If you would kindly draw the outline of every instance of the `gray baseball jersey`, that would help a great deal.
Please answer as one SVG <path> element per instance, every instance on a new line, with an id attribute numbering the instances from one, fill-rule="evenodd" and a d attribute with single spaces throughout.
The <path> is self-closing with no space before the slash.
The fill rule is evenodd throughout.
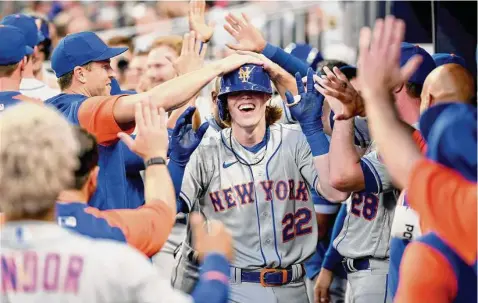
<path id="1" fill-rule="evenodd" d="M 341 232 L 334 241 L 334 246 L 342 256 L 350 258 L 370 257 L 381 258 L 385 258 L 389 256 L 389 246 L 391 229 L 397 196 L 395 191 L 391 183 L 390 177 L 376 150 L 372 150 L 361 158 L 361 164 L 364 175 L 366 190 L 359 192 L 354 192 L 347 201 L 347 214 Z"/>
<path id="2" fill-rule="evenodd" d="M 139 252 L 125 244 L 107 240 L 99 240 L 83 236 L 58 226 L 54 223 L 34 221 L 25 221 L 4 224 L 1 231 L 1 284 L 2 292 L 0 301 L 12 303 L 41 302 L 87 302 L 91 303 L 146 302 L 193 302 L 192 297 L 172 289 L 168 280 L 162 280 L 149 261 Z"/>
<path id="3" fill-rule="evenodd" d="M 232 137 L 230 128 L 205 138 L 193 154 L 185 170 L 182 187 L 181 198 L 187 205 L 190 210 L 199 209 L 207 219 L 216 219 L 222 221 L 231 232 L 234 240 L 235 260 L 231 263 L 235 267 L 246 269 L 255 269 L 265 267 L 282 268 L 305 261 L 315 250 L 317 239 L 317 225 L 312 202 L 310 196 L 309 186 L 317 186 L 318 180 L 309 146 L 299 127 L 276 124 L 269 127 L 267 144 L 255 153 L 244 148 Z"/>

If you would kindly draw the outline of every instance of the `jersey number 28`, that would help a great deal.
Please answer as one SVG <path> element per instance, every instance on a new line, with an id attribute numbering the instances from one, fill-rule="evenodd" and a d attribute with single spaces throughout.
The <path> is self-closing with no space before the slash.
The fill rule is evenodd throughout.
<path id="1" fill-rule="evenodd" d="M 291 213 L 287 213 L 282 220 L 283 231 L 282 238 L 284 243 L 291 240 L 295 237 L 304 235 L 312 232 L 312 228 L 309 224 L 312 218 L 311 211 L 307 208 L 299 208 L 295 214 Z"/>
<path id="2" fill-rule="evenodd" d="M 354 193 L 351 200 L 351 213 L 358 217 L 362 216 L 366 220 L 370 221 L 374 219 L 377 213 L 378 209 L 378 198 L 376 195 L 369 193 L 362 192 L 360 193 Z"/>

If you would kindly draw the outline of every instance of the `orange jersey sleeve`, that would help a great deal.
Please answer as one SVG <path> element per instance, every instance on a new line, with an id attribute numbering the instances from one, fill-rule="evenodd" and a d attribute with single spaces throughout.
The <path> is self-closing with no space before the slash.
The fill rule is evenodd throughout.
<path id="1" fill-rule="evenodd" d="M 105 219 L 111 227 L 117 227 L 122 230 L 128 243 L 150 257 L 157 253 L 162 247 L 168 238 L 174 224 L 174 219 L 172 211 L 164 202 L 156 201 L 136 209 L 126 209 L 101 211 L 95 208 L 86 208 L 84 211 L 96 217 Z"/>
<path id="2" fill-rule="evenodd" d="M 425 227 L 433 229 L 470 265 L 476 261 L 477 253 L 477 183 L 470 182 L 454 171 L 444 166 L 435 163 L 429 160 L 422 160 L 417 163 L 412 172 L 409 180 L 409 184 L 407 192 L 408 201 L 411 207 L 418 212 Z"/>
<path id="3" fill-rule="evenodd" d="M 454 272 L 451 266 L 444 256 L 432 248 L 420 242 L 412 242 L 407 246 L 402 259 L 400 267 L 400 279 L 397 292 L 394 303 L 421 303 L 425 302 L 442 303 L 447 303 L 452 302 L 456 295 L 458 287 Z"/>
<path id="4" fill-rule="evenodd" d="M 98 143 L 104 145 L 109 145 L 118 141 L 117 133 L 123 131 L 131 134 L 134 129 L 134 124 L 128 129 L 122 129 L 117 123 L 114 117 L 114 108 L 115 104 L 123 95 L 118 95 L 116 96 L 106 96 L 90 97 L 83 102 L 79 108 L 78 113 L 78 118 L 80 125 L 90 133 L 95 135 Z"/>
<path id="5" fill-rule="evenodd" d="M 426 154 L 427 144 L 425 140 L 421 134 L 420 131 L 416 130 L 415 130 L 412 135 L 413 138 L 419 149 L 422 154 Z"/>

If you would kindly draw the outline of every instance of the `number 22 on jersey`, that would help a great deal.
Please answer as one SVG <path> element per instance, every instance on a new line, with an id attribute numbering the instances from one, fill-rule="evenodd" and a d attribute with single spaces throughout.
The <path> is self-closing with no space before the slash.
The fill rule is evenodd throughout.
<path id="1" fill-rule="evenodd" d="M 309 234 L 312 232 L 312 226 L 309 224 L 312 218 L 311 210 L 307 208 L 300 208 L 294 213 L 287 213 L 282 220 L 283 231 L 282 232 L 282 239 L 284 243 L 289 241 L 298 236 Z"/>
<path id="2" fill-rule="evenodd" d="M 351 213 L 358 217 L 362 217 L 366 220 L 370 221 L 375 218 L 378 210 L 378 196 L 371 193 L 362 192 L 358 193 L 353 193 L 351 200 Z"/>

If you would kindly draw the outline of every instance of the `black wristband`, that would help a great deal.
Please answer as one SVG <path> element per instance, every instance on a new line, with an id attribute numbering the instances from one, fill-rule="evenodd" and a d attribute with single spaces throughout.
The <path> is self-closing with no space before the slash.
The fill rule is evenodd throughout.
<path id="1" fill-rule="evenodd" d="M 145 168 L 152 165 L 166 165 L 166 160 L 162 157 L 154 157 L 149 159 L 143 164 L 145 164 Z"/>

